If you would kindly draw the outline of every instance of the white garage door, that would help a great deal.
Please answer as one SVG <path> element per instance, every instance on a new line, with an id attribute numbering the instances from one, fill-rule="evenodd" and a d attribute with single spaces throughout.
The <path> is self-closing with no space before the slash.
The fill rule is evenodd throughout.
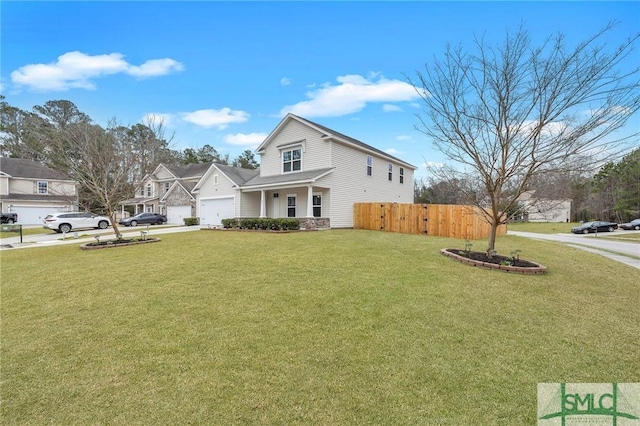
<path id="1" fill-rule="evenodd" d="M 183 218 L 187 218 L 192 217 L 192 211 L 191 206 L 187 205 L 188 206 L 167 206 L 167 215 L 168 223 L 175 224 L 184 225 Z"/>
<path id="2" fill-rule="evenodd" d="M 213 225 L 217 226 L 221 225 L 222 219 L 232 218 L 235 217 L 234 198 L 226 198 L 206 200 L 201 200 L 200 217 L 200 225 Z"/>
<path id="3" fill-rule="evenodd" d="M 18 224 L 27 225 L 42 225 L 45 217 L 50 214 L 54 213 L 67 211 L 67 208 L 45 207 L 23 206 L 11 206 L 10 212 L 18 214 Z"/>

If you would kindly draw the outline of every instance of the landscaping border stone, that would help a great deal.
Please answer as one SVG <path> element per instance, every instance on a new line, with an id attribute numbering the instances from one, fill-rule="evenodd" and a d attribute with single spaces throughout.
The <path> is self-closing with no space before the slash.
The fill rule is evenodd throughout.
<path id="1" fill-rule="evenodd" d="M 445 256 L 449 257 L 462 263 L 472 266 L 487 269 L 497 270 L 505 272 L 524 274 L 537 275 L 545 274 L 548 269 L 544 266 L 535 262 L 527 261 L 535 266 L 528 267 L 505 265 L 480 261 L 468 258 L 451 252 L 446 249 L 441 249 L 440 253 Z"/>
<path id="2" fill-rule="evenodd" d="M 83 250 L 91 250 L 112 248 L 119 247 L 123 247 L 142 244 L 152 243 L 161 241 L 161 238 L 145 238 L 147 239 L 115 243 L 110 243 L 106 241 L 97 246 L 95 242 L 85 243 L 79 247 Z"/>

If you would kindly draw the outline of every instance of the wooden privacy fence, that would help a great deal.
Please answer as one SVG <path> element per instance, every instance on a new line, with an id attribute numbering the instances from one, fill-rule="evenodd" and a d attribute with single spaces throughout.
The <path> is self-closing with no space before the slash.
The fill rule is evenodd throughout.
<path id="1" fill-rule="evenodd" d="M 379 203 L 355 203 L 354 208 L 354 229 L 365 229 L 414 234 L 423 234 L 435 236 L 464 239 L 474 239 L 488 238 L 490 234 L 490 224 L 486 222 L 479 208 L 473 206 L 451 205 Z M 506 225 L 498 226 L 497 234 L 502 235 L 506 233 Z"/>

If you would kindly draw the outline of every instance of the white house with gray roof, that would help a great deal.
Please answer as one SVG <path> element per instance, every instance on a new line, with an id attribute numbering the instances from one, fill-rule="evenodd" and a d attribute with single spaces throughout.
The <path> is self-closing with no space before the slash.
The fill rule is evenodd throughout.
<path id="1" fill-rule="evenodd" d="M 289 113 L 283 119 L 258 148 L 257 152 L 261 157 L 260 170 L 245 170 L 213 163 L 192 190 L 197 200 L 196 213 L 202 225 L 219 226 L 224 218 L 266 217 L 273 218 L 293 217 L 303 219 L 303 226 L 314 227 L 348 228 L 353 226 L 353 204 L 361 202 L 386 202 L 413 203 L 413 177 L 416 167 L 369 145 L 321 125 Z"/>
<path id="2" fill-rule="evenodd" d="M 135 197 L 124 201 L 121 203 L 124 214 L 124 208 L 128 205 L 133 214 L 145 212 L 153 212 L 166 215 L 169 223 L 184 224 L 183 218 L 196 216 L 196 199 L 191 191 L 211 166 L 212 163 L 200 163 L 181 166 L 159 164 L 153 172 L 145 176 L 138 185 L 135 191 Z"/>
<path id="3" fill-rule="evenodd" d="M 65 175 L 49 168 L 35 161 L 27 159 L 0 157 L 0 208 L 3 213 L 16 213 L 18 217 L 18 223 L 25 225 L 42 224 L 45 217 L 49 214 L 68 211 L 76 211 L 78 207 L 78 199 L 77 182 Z"/>

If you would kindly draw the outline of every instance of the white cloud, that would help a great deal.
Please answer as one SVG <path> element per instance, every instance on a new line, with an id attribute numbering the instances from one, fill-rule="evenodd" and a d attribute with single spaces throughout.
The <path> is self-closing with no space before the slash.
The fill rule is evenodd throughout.
<path id="1" fill-rule="evenodd" d="M 292 84 L 292 80 L 290 78 L 284 77 L 280 80 L 281 87 L 282 86 L 287 86 Z"/>
<path id="2" fill-rule="evenodd" d="M 370 103 L 408 102 L 419 97 L 412 85 L 402 81 L 386 79 L 382 76 L 372 75 L 368 78 L 358 75 L 346 75 L 337 77 L 337 84 L 325 83 L 318 88 L 306 93 L 308 100 L 284 107 L 280 112 L 281 116 L 289 112 L 306 117 L 321 117 L 340 116 L 355 113 L 362 110 Z"/>
<path id="3" fill-rule="evenodd" d="M 164 58 L 162 59 L 155 59 L 147 61 L 139 66 L 134 66 L 130 65 L 127 70 L 127 73 L 138 78 L 161 76 L 173 71 L 181 71 L 185 68 L 181 63 L 169 58 Z"/>
<path id="4" fill-rule="evenodd" d="M 214 127 L 220 130 L 227 128 L 229 124 L 246 122 L 251 115 L 247 112 L 235 110 L 226 107 L 219 110 L 211 109 L 207 109 L 191 112 L 181 113 L 181 118 L 186 121 L 202 127 Z"/>
<path id="5" fill-rule="evenodd" d="M 163 127 L 171 126 L 175 126 L 175 120 L 176 118 L 174 114 L 162 113 L 148 113 L 143 116 L 140 122 L 145 124 L 148 123 L 156 125 L 162 124 Z"/>
<path id="6" fill-rule="evenodd" d="M 402 111 L 402 110 L 399 106 L 392 104 L 384 104 L 382 108 L 384 112 L 395 112 Z"/>
<path id="7" fill-rule="evenodd" d="M 140 78 L 164 75 L 176 71 L 180 71 L 184 68 L 181 63 L 169 58 L 149 60 L 139 66 L 132 65 L 124 60 L 124 54 L 116 53 L 97 55 L 90 55 L 77 51 L 64 53 L 58 57 L 56 62 L 45 64 L 30 64 L 19 68 L 11 73 L 11 81 L 18 86 L 24 86 L 39 91 L 64 91 L 74 88 L 92 90 L 97 87 L 92 80 L 103 76 L 122 73 Z"/>
<path id="8" fill-rule="evenodd" d="M 254 149 L 256 148 L 267 138 L 268 134 L 264 133 L 253 133 L 245 134 L 239 133 L 237 134 L 229 134 L 224 137 L 224 142 L 231 145 L 237 146 L 241 146 L 250 147 Z"/>
<path id="9" fill-rule="evenodd" d="M 414 139 L 411 136 L 407 135 L 400 135 L 396 137 L 396 140 L 401 141 L 411 141 Z"/>

